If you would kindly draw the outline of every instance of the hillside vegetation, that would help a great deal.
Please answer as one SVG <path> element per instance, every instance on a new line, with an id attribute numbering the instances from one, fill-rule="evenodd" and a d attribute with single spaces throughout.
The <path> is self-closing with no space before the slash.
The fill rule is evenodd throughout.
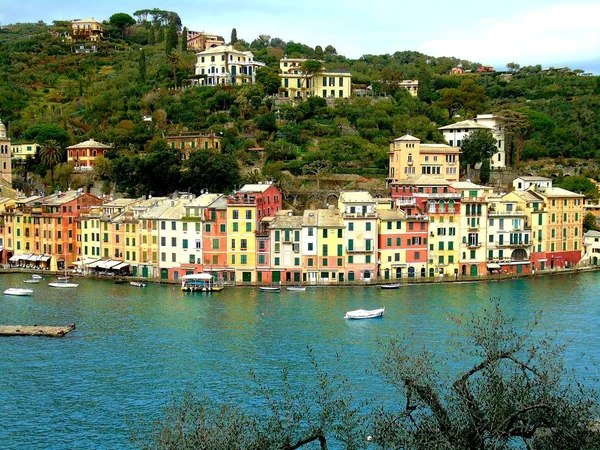
<path id="1" fill-rule="evenodd" d="M 408 132 L 427 142 L 444 142 L 438 127 L 482 113 L 495 113 L 507 118 L 508 153 L 513 164 L 543 158 L 572 158 L 597 159 L 600 146 L 600 77 L 583 77 L 575 71 L 554 75 L 540 73 L 541 66 L 519 68 L 513 64 L 511 73 L 446 75 L 452 67 L 475 68 L 480 64 L 449 57 L 436 58 L 407 50 L 389 55 L 366 55 L 356 60 L 343 57 L 331 45 L 316 48 L 263 35 L 250 42 L 237 39 L 236 47 L 251 50 L 267 67 L 258 71 L 256 85 L 190 88 L 183 89 L 194 75 L 195 53 L 186 51 L 181 42 L 169 42 L 170 22 L 181 28 L 181 22 L 175 12 L 159 17 L 137 14 L 137 24 L 122 27 L 113 18 L 105 23 L 105 37 L 95 53 L 75 54 L 62 37 L 69 28 L 69 23 L 14 24 L 0 30 L 0 119 L 7 124 L 12 141 L 36 140 L 43 145 L 49 139 L 60 141 L 60 161 L 66 161 L 64 147 L 90 138 L 116 146 L 104 162 L 100 160 L 93 176 L 104 180 L 107 190 L 115 189 L 134 195 L 206 188 L 226 191 L 241 182 L 269 178 L 298 183 L 294 176 L 342 173 L 384 178 L 387 171 L 389 142 Z M 370 86 L 371 97 L 337 100 L 332 104 L 316 97 L 294 105 L 277 101 L 279 60 L 283 55 L 324 60 L 326 68 L 351 70 L 354 84 Z M 201 151 L 185 162 L 162 139 L 169 133 L 193 131 L 223 133 L 223 151 L 220 156 Z M 55 187 L 91 183 L 94 179 L 75 177 L 71 168 L 45 160 L 30 161 L 21 170 L 24 179 L 33 172 Z M 403 79 L 419 79 L 419 98 L 414 98 L 394 83 Z M 256 146 L 265 148 L 263 156 L 247 150 Z"/>

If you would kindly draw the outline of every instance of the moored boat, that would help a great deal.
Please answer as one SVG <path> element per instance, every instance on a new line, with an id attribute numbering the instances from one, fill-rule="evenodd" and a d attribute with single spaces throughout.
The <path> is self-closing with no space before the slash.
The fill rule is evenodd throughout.
<path id="1" fill-rule="evenodd" d="M 129 283 L 131 286 L 138 287 L 145 287 L 146 285 L 146 283 L 144 283 L 136 281 L 132 281 Z"/>
<path id="2" fill-rule="evenodd" d="M 9 288 L 4 291 L 4 295 L 19 296 L 30 296 L 33 294 L 33 290 L 29 289 L 21 288 Z"/>
<path id="3" fill-rule="evenodd" d="M 379 287 L 382 289 L 398 289 L 400 286 L 400 284 L 384 284 Z"/>
<path id="4" fill-rule="evenodd" d="M 290 286 L 286 288 L 288 290 L 286 291 L 302 292 L 306 291 L 306 287 L 302 286 Z"/>
<path id="5" fill-rule="evenodd" d="M 377 318 L 382 317 L 385 311 L 385 307 L 373 310 L 366 310 L 362 309 L 351 311 L 346 312 L 344 316 L 345 319 L 364 319 Z"/>
<path id="6" fill-rule="evenodd" d="M 281 287 L 277 286 L 260 286 L 259 289 L 260 291 L 267 292 L 279 292 L 281 291 Z"/>
<path id="7" fill-rule="evenodd" d="M 42 276 L 37 274 L 33 274 L 31 277 L 33 278 L 31 279 L 38 279 L 38 280 L 42 279 Z"/>
<path id="8" fill-rule="evenodd" d="M 78 287 L 79 284 L 75 283 L 68 283 L 66 279 L 61 281 L 53 282 L 48 283 L 48 286 L 52 287 L 61 288 L 74 288 Z"/>
<path id="9" fill-rule="evenodd" d="M 27 283 L 39 283 L 40 280 L 38 279 L 26 279 L 22 282 Z"/>

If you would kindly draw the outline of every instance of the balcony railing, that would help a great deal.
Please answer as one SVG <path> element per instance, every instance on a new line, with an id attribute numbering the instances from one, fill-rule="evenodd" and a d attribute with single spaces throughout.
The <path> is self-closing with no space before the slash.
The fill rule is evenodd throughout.
<path id="1" fill-rule="evenodd" d="M 396 204 L 399 206 L 416 206 L 416 199 L 414 198 L 396 198 Z"/>
<path id="2" fill-rule="evenodd" d="M 459 193 L 417 193 L 414 195 L 419 196 L 420 196 L 431 199 L 461 199 L 461 194 Z"/>
<path id="3" fill-rule="evenodd" d="M 491 209 L 489 210 L 488 211 L 488 215 L 497 217 L 498 216 L 519 217 L 524 217 L 527 215 L 522 211 L 513 211 L 509 212 L 505 211 L 496 211 Z"/>
<path id="4" fill-rule="evenodd" d="M 355 248 L 351 249 L 346 249 L 346 252 L 349 253 L 355 254 L 358 253 L 371 253 L 375 250 L 373 249 L 362 249 Z"/>
<path id="5" fill-rule="evenodd" d="M 377 218 L 377 214 L 373 212 L 361 213 L 363 212 L 360 212 L 356 213 L 343 213 L 343 218 L 348 219 L 367 218 L 371 218 L 375 219 Z"/>

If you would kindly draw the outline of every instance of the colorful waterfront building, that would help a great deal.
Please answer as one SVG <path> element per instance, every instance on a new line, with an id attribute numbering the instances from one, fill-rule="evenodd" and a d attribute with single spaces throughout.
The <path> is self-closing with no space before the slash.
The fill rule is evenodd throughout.
<path id="1" fill-rule="evenodd" d="M 136 213 L 141 223 L 139 234 L 140 234 L 140 257 L 137 271 L 138 275 L 144 278 L 158 278 L 160 274 L 159 269 L 159 225 L 158 218 L 166 206 L 165 204 L 169 199 L 165 197 L 154 197 L 145 199 L 137 204 L 132 208 Z"/>
<path id="2" fill-rule="evenodd" d="M 544 239 L 546 246 L 546 255 L 549 261 L 550 268 L 573 267 L 581 258 L 583 242 L 583 211 L 584 195 L 575 193 L 558 187 L 545 188 L 531 187 L 530 191 L 541 198 L 546 206 L 548 222 Z"/>
<path id="3" fill-rule="evenodd" d="M 504 273 L 529 273 L 531 269 L 531 254 L 534 243 L 532 237 L 531 221 L 527 212 L 519 201 L 519 197 L 511 194 L 489 196 L 487 250 L 487 268 L 489 272 L 500 271 Z"/>
<path id="4" fill-rule="evenodd" d="M 381 210 L 377 212 L 379 220 L 378 229 L 378 277 L 385 280 L 394 279 L 400 279 L 403 275 L 407 276 L 406 267 L 407 269 L 406 248 L 403 244 L 406 244 L 406 217 L 404 212 L 399 209 Z"/>
<path id="5" fill-rule="evenodd" d="M 308 209 L 304 211 L 302 218 L 301 254 L 301 259 L 303 270 L 303 276 L 302 281 L 312 284 L 316 284 L 318 279 L 317 262 L 318 230 L 318 210 Z"/>
<path id="6" fill-rule="evenodd" d="M 531 263 L 531 270 L 545 270 L 549 267 L 544 238 L 548 223 L 548 216 L 544 200 L 540 196 L 529 190 L 525 191 L 518 190 L 505 194 L 506 199 L 516 202 L 518 208 L 526 212 L 526 227 L 531 228 L 531 252 L 529 256 Z"/>
<path id="7" fill-rule="evenodd" d="M 376 211 L 376 203 L 370 194 L 365 191 L 349 192 L 341 192 L 338 202 L 338 208 L 342 213 L 345 235 L 345 245 L 337 248 L 337 256 L 343 260 L 347 254 L 345 271 L 348 281 L 360 280 L 368 282 L 377 277 L 378 237 L 378 217 Z"/>
<path id="8" fill-rule="evenodd" d="M 318 236 L 317 241 L 316 258 L 314 266 L 310 265 L 311 259 L 309 257 L 309 272 L 316 272 L 316 282 L 323 284 L 342 282 L 346 281 L 345 275 L 344 252 L 344 246 L 347 245 L 344 234 L 345 225 L 343 216 L 341 211 L 331 205 L 328 209 L 321 209 L 317 210 L 317 226 L 316 231 Z M 355 281 L 358 277 L 354 271 L 349 271 L 347 275 L 347 281 Z M 313 278 L 309 277 L 311 283 Z M 315 269 L 311 270 L 313 266 Z"/>
<path id="9" fill-rule="evenodd" d="M 269 222 L 270 245 L 271 243 L 270 254 L 271 258 L 270 267 L 272 277 L 270 282 L 300 283 L 302 279 L 302 268 L 301 245 L 302 228 L 303 216 L 294 216 L 292 211 L 281 211 Z"/>
<path id="10" fill-rule="evenodd" d="M 403 192 L 407 186 L 411 190 L 417 206 L 428 218 L 428 277 L 456 276 L 459 272 L 459 256 L 460 238 L 458 230 L 460 226 L 460 213 L 462 193 L 455 188 L 451 186 L 449 182 L 426 175 L 422 175 L 401 185 Z"/>
<path id="11" fill-rule="evenodd" d="M 185 210 L 184 220 L 187 224 L 187 229 L 190 236 L 190 247 L 193 239 L 194 252 L 190 250 L 189 260 L 186 267 L 194 273 L 205 272 L 212 273 L 215 281 L 224 282 L 235 281 L 227 265 L 227 198 L 222 194 L 215 194 L 205 193 L 192 200 L 184 206 Z M 196 260 L 192 263 L 192 255 Z"/>
<path id="12" fill-rule="evenodd" d="M 488 235 L 488 208 L 489 202 L 488 198 L 492 192 L 492 188 L 475 184 L 469 181 L 464 182 L 455 182 L 449 185 L 461 194 L 461 208 L 459 232 L 460 240 L 460 274 L 463 276 L 478 276 L 487 274 L 487 265 L 486 242 Z"/>
<path id="13" fill-rule="evenodd" d="M 262 218 L 273 216 L 282 209 L 282 194 L 272 182 L 265 184 L 247 184 L 234 194 L 227 198 L 227 203 L 228 265 L 235 270 L 235 278 L 236 282 L 251 283 L 257 282 L 256 267 L 256 234 L 260 229 Z"/>

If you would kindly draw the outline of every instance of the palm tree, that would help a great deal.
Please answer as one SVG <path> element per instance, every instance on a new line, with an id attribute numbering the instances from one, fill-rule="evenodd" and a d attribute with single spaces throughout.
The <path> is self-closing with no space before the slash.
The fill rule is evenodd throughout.
<path id="1" fill-rule="evenodd" d="M 51 182 L 54 183 L 54 168 L 63 158 L 63 152 L 56 140 L 50 139 L 45 141 L 40 150 L 40 161 L 45 165 L 50 168 L 51 174 Z"/>

